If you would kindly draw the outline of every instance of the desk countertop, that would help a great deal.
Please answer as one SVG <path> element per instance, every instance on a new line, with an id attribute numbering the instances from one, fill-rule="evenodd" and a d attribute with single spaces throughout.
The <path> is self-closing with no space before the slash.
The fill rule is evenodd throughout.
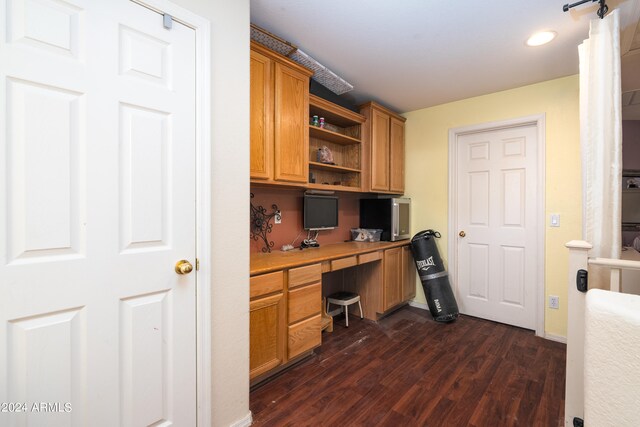
<path id="1" fill-rule="evenodd" d="M 278 250 L 271 253 L 253 253 L 250 257 L 250 275 L 252 276 L 289 268 L 351 256 L 410 244 L 410 239 L 393 242 L 347 242 L 324 245 L 317 248 L 310 248 L 302 250 L 296 249 L 290 251 L 284 252 Z"/>

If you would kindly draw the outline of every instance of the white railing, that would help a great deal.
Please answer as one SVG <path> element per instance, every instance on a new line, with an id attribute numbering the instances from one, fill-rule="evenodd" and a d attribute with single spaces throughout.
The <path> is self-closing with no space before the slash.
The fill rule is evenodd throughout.
<path id="1" fill-rule="evenodd" d="M 589 258 L 588 254 L 593 245 L 583 241 L 570 241 L 565 246 L 569 249 L 568 296 L 567 348 L 566 369 L 565 406 L 565 426 L 573 426 L 573 418 L 584 419 L 584 357 L 585 327 L 585 301 L 586 293 L 580 292 L 577 288 L 577 274 L 579 270 L 588 270 L 589 266 L 598 266 L 610 269 L 610 291 L 620 292 L 621 270 L 640 270 L 640 261 L 633 261 L 616 259 L 596 258 Z"/>

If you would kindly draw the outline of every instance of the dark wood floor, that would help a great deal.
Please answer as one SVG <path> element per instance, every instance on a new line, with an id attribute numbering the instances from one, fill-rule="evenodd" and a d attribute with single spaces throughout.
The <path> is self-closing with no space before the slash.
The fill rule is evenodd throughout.
<path id="1" fill-rule="evenodd" d="M 255 425 L 266 426 L 466 426 L 563 426 L 565 369 L 565 345 L 538 338 L 530 331 L 469 317 L 461 317 L 452 324 L 435 323 L 426 311 L 406 306 L 378 323 L 352 318 L 348 329 L 344 327 L 344 318 L 337 318 L 333 333 L 323 333 L 323 344 L 312 357 L 252 391 L 250 397 L 250 405 Z"/>

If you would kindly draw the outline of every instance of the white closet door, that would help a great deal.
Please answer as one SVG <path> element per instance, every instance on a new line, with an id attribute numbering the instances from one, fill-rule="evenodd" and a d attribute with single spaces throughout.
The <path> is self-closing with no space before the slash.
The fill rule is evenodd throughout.
<path id="1" fill-rule="evenodd" d="M 463 135 L 458 138 L 457 179 L 457 240 L 457 278 L 458 300 L 461 312 L 470 315 L 535 330 L 536 310 L 536 291 L 537 217 L 536 213 L 537 183 L 537 131 L 535 125 Z"/>
<path id="2" fill-rule="evenodd" d="M 196 273 L 180 275 L 175 272 L 175 262 L 184 259 L 195 265 L 195 31 L 174 21 L 172 29 L 164 29 L 162 15 L 127 0 L 7 0 L 0 5 L 0 121 L 0 305 L 0 402 L 24 402 L 29 406 L 26 413 L 0 414 L 0 425 L 35 426 L 196 425 Z M 34 411 L 32 404 L 51 403 L 45 411 Z"/>

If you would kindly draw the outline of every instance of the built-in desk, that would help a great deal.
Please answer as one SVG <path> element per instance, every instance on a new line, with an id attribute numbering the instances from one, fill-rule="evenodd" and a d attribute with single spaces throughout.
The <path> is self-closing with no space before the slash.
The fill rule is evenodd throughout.
<path id="1" fill-rule="evenodd" d="M 322 313 L 322 296 L 338 289 L 356 292 L 361 296 L 364 317 L 375 321 L 415 296 L 416 272 L 409 246 L 409 239 L 397 242 L 349 242 L 326 245 L 316 248 L 283 252 L 252 254 L 250 262 L 250 334 L 251 380 L 259 381 L 311 353 L 313 349 L 321 344 Z"/>
<path id="2" fill-rule="evenodd" d="M 251 254 L 250 261 L 250 275 L 253 276 L 279 270 L 310 264 L 328 262 L 342 258 L 370 253 L 397 247 L 405 246 L 409 244 L 409 239 L 396 242 L 375 242 L 371 243 L 359 242 L 348 242 L 325 245 L 315 248 L 310 248 L 302 250 L 296 249 L 287 252 L 277 251 L 270 253 L 265 253 Z"/>

